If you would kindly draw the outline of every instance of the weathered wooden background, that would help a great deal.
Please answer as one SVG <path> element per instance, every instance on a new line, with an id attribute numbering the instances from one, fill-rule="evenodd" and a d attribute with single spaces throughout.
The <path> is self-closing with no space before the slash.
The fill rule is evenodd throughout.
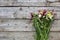
<path id="1" fill-rule="evenodd" d="M 37 12 L 37 10 L 43 9 L 47 9 L 51 10 L 54 9 L 54 13 L 56 13 L 56 15 L 54 23 L 52 24 L 51 33 L 50 31 L 50 36 L 49 40 L 60 40 L 60 0 L 0 0 L 0 40 L 34 40 L 34 32 L 35 32 L 33 27 L 32 26 L 32 21 L 31 23 L 29 19 L 31 18 L 30 13 L 33 12 Z"/>

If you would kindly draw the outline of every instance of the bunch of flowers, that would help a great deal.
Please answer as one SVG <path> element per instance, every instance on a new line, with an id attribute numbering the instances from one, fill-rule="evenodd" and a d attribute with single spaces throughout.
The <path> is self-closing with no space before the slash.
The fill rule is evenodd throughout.
<path id="1" fill-rule="evenodd" d="M 50 32 L 51 25 L 54 19 L 54 16 L 53 11 L 47 10 L 39 10 L 37 14 L 33 13 L 31 15 L 33 23 L 33 25 L 35 29 L 36 33 L 35 38 L 35 40 L 48 40 L 49 36 L 49 32 Z"/>

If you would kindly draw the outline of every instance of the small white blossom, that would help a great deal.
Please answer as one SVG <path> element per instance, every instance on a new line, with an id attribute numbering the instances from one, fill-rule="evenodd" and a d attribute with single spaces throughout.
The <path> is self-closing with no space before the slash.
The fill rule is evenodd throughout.
<path id="1" fill-rule="evenodd" d="M 41 14 L 37 15 L 39 16 L 40 19 L 42 15 Z"/>
<path id="2" fill-rule="evenodd" d="M 44 15 L 43 18 L 45 17 Z"/>

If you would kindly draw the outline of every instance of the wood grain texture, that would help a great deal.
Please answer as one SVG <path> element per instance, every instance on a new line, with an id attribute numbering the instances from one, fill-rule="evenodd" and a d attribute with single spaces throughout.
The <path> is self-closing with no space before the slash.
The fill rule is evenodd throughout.
<path id="1" fill-rule="evenodd" d="M 53 10 L 54 8 L 54 13 L 56 13 L 56 15 L 55 19 L 60 19 L 59 16 L 60 18 L 60 7 L 0 7 L 0 18 L 25 18 L 30 19 L 31 17 L 31 12 L 34 13 L 38 13 L 38 10 L 44 10 L 42 9 Z"/>
<path id="2" fill-rule="evenodd" d="M 0 40 L 34 40 L 35 29 L 34 28 L 32 25 L 32 24 L 31 20 L 29 20 L 31 17 L 30 13 L 33 12 L 37 13 L 37 11 L 43 9 L 41 10 L 45 9 L 49 10 L 47 9 L 52 10 L 54 9 L 54 13 L 56 13 L 55 19 L 59 19 L 59 20 L 55 20 L 51 27 L 51 30 L 49 31 L 51 31 L 49 35 L 49 40 L 60 40 L 60 2 L 59 3 L 60 0 L 0 0 Z"/>
<path id="3" fill-rule="evenodd" d="M 48 6 L 46 5 L 53 6 L 60 6 L 59 4 L 60 4 L 59 0 L 0 0 L 0 6 Z M 50 5 L 48 4 L 51 3 Z M 57 2 L 57 3 L 56 4 L 56 2 Z"/>
<path id="4" fill-rule="evenodd" d="M 46 0 L 49 2 L 59 2 L 59 0 Z"/>
<path id="5" fill-rule="evenodd" d="M 46 3 L 44 2 L 16 2 L 10 3 L 12 2 L 8 3 L 10 2 L 7 3 L 3 2 L 1 3 L 0 1 L 0 6 L 18 6 L 16 7 L 21 6 L 46 6 Z"/>
<path id="6" fill-rule="evenodd" d="M 0 32 L 0 40 L 3 39 L 1 40 L 34 40 L 34 38 L 35 32 Z M 50 40 L 60 40 L 60 32 L 50 32 L 49 39 Z M 10 38 L 11 38 L 12 39 L 10 39 Z"/>
<path id="7" fill-rule="evenodd" d="M 60 6 L 60 2 L 53 2 L 55 3 L 51 3 L 47 6 Z"/>
<path id="8" fill-rule="evenodd" d="M 0 0 L 0 6 L 46 6 L 46 0 Z"/>
<path id="9" fill-rule="evenodd" d="M 4 32 L 0 32 L 0 40 L 13 40 L 13 37 L 9 36 L 11 34 Z"/>
<path id="10" fill-rule="evenodd" d="M 0 18 L 0 31 L 35 31 L 34 27 L 32 26 L 32 22 L 29 20 L 6 20 L 8 19 L 2 20 Z M 52 27 L 51 30 L 52 31 L 60 31 L 60 20 L 55 20 L 51 27 Z"/>
<path id="11" fill-rule="evenodd" d="M 42 1 L 38 0 L 0 0 L 2 2 L 46 2 L 46 0 L 40 0 Z"/>

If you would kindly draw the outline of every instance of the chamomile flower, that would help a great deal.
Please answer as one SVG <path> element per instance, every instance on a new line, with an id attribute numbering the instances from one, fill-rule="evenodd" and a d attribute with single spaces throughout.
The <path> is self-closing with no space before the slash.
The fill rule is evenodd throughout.
<path id="1" fill-rule="evenodd" d="M 41 14 L 37 15 L 39 16 L 40 19 L 42 15 Z"/>

